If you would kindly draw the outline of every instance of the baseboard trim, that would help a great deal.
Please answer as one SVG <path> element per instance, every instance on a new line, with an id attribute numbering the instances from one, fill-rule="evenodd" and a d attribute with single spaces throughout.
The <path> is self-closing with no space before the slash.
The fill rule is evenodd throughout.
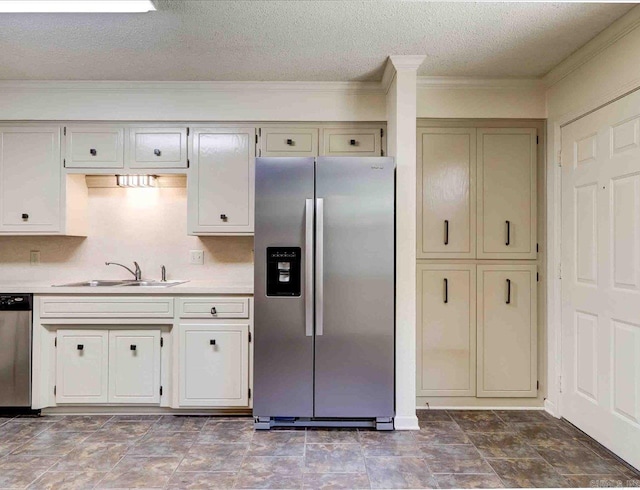
<path id="1" fill-rule="evenodd" d="M 417 416 L 413 415 L 414 416 L 396 416 L 394 419 L 394 426 L 395 430 L 418 430 L 420 429 Z"/>
<path id="2" fill-rule="evenodd" d="M 546 398 L 544 406 L 544 410 L 550 414 L 551 415 L 557 418 L 560 418 L 560 415 L 557 410 L 556 404 L 552 402 Z"/>
<path id="3" fill-rule="evenodd" d="M 429 408 L 425 408 L 424 406 L 420 406 L 415 409 L 420 410 L 536 410 L 543 411 L 547 409 L 542 406 L 526 406 L 522 407 L 502 406 L 433 406 Z"/>

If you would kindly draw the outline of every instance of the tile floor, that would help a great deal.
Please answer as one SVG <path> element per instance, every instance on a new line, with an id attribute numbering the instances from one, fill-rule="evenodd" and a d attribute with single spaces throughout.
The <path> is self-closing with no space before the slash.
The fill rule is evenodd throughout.
<path id="1" fill-rule="evenodd" d="M 462 488 L 640 486 L 640 474 L 617 460 L 601 446 L 566 422 L 557 420 L 540 411 L 431 411 L 419 411 L 421 431 L 417 432 L 379 432 L 364 430 L 281 430 L 254 433 L 251 418 L 233 418 L 158 416 L 52 416 L 36 418 L 0 418 L 0 488 L 74 489 L 79 488 L 274 488 L 291 489 L 333 488 Z"/>

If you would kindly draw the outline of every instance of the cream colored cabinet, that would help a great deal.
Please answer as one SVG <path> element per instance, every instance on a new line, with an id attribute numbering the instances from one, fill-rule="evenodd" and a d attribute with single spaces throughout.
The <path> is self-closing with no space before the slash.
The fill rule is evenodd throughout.
<path id="1" fill-rule="evenodd" d="M 318 155 L 318 128 L 288 128 L 270 127 L 268 128 L 260 128 L 260 156 L 265 157 L 279 156 L 304 157 L 313 157 Z"/>
<path id="2" fill-rule="evenodd" d="M 324 156 L 382 156 L 382 130 L 379 128 L 322 128 L 322 150 L 321 154 Z"/>
<path id="3" fill-rule="evenodd" d="M 101 125 L 99 126 L 66 126 L 65 131 L 65 167 L 70 168 L 107 169 L 112 168 L 116 169 L 124 167 L 124 128 L 119 126 Z"/>
<path id="4" fill-rule="evenodd" d="M 132 169 L 187 168 L 187 127 L 163 127 L 145 128 L 133 127 L 128 129 L 127 165 Z"/>
<path id="5" fill-rule="evenodd" d="M 430 264 L 420 264 L 417 269 L 418 291 L 417 396 L 475 396 L 476 390 L 476 265 Z"/>
<path id="6" fill-rule="evenodd" d="M 57 403 L 87 404 L 108 403 L 108 354 L 109 332 L 105 330 L 72 330 L 58 329 L 56 341 L 57 346 L 56 359 L 56 383 L 55 394 Z"/>
<path id="7" fill-rule="evenodd" d="M 475 218 L 476 204 L 476 128 L 419 128 L 417 137 L 418 171 L 418 184 L 417 205 L 418 209 L 417 232 L 417 258 L 475 258 L 476 250 L 476 222 Z"/>
<path id="8" fill-rule="evenodd" d="M 61 228 L 61 175 L 60 148 L 61 128 L 57 126 L 26 127 L 0 127 L 0 234 L 47 234 L 59 232 Z"/>
<path id="9" fill-rule="evenodd" d="M 143 330 L 109 330 L 109 392 L 108 401 L 112 403 L 159 404 L 160 400 L 161 334 L 160 330 L 147 329 Z"/>
<path id="10" fill-rule="evenodd" d="M 179 405 L 185 407 L 249 406 L 249 324 L 219 324 L 180 324 L 179 368 L 180 372 Z"/>
<path id="11" fill-rule="evenodd" d="M 255 135 L 255 128 L 193 128 L 190 142 L 191 166 L 188 172 L 188 232 L 192 235 L 252 235 L 254 228 Z"/>
<path id="12" fill-rule="evenodd" d="M 477 397 L 535 397 L 537 393 L 537 324 L 536 265 L 477 265 L 477 354 L 478 360 Z"/>
<path id="13" fill-rule="evenodd" d="M 536 259 L 536 161 L 537 147 L 536 128 L 483 128 L 477 130 L 478 176 L 478 234 L 477 257 L 488 259 Z"/>

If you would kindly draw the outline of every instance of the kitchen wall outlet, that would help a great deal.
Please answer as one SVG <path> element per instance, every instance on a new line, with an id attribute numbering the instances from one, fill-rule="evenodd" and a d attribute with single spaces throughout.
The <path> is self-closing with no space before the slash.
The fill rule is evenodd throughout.
<path id="1" fill-rule="evenodd" d="M 33 264 L 39 264 L 40 262 L 40 251 L 30 251 L 30 263 Z"/>
<path id="2" fill-rule="evenodd" d="M 204 251 L 202 250 L 191 250 L 190 253 L 190 264 L 195 265 L 203 265 L 204 263 Z"/>

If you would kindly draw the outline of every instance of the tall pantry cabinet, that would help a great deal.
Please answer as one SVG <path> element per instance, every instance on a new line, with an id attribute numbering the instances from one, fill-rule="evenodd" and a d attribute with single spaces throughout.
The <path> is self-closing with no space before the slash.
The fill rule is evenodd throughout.
<path id="1" fill-rule="evenodd" d="M 538 274 L 537 209 L 539 144 L 544 126 L 540 121 L 425 121 L 418 122 L 417 137 L 417 322 L 417 396 L 437 401 L 438 397 L 460 397 L 458 405 L 482 405 L 470 398 L 511 398 L 538 397 L 537 344 L 537 284 Z"/>

